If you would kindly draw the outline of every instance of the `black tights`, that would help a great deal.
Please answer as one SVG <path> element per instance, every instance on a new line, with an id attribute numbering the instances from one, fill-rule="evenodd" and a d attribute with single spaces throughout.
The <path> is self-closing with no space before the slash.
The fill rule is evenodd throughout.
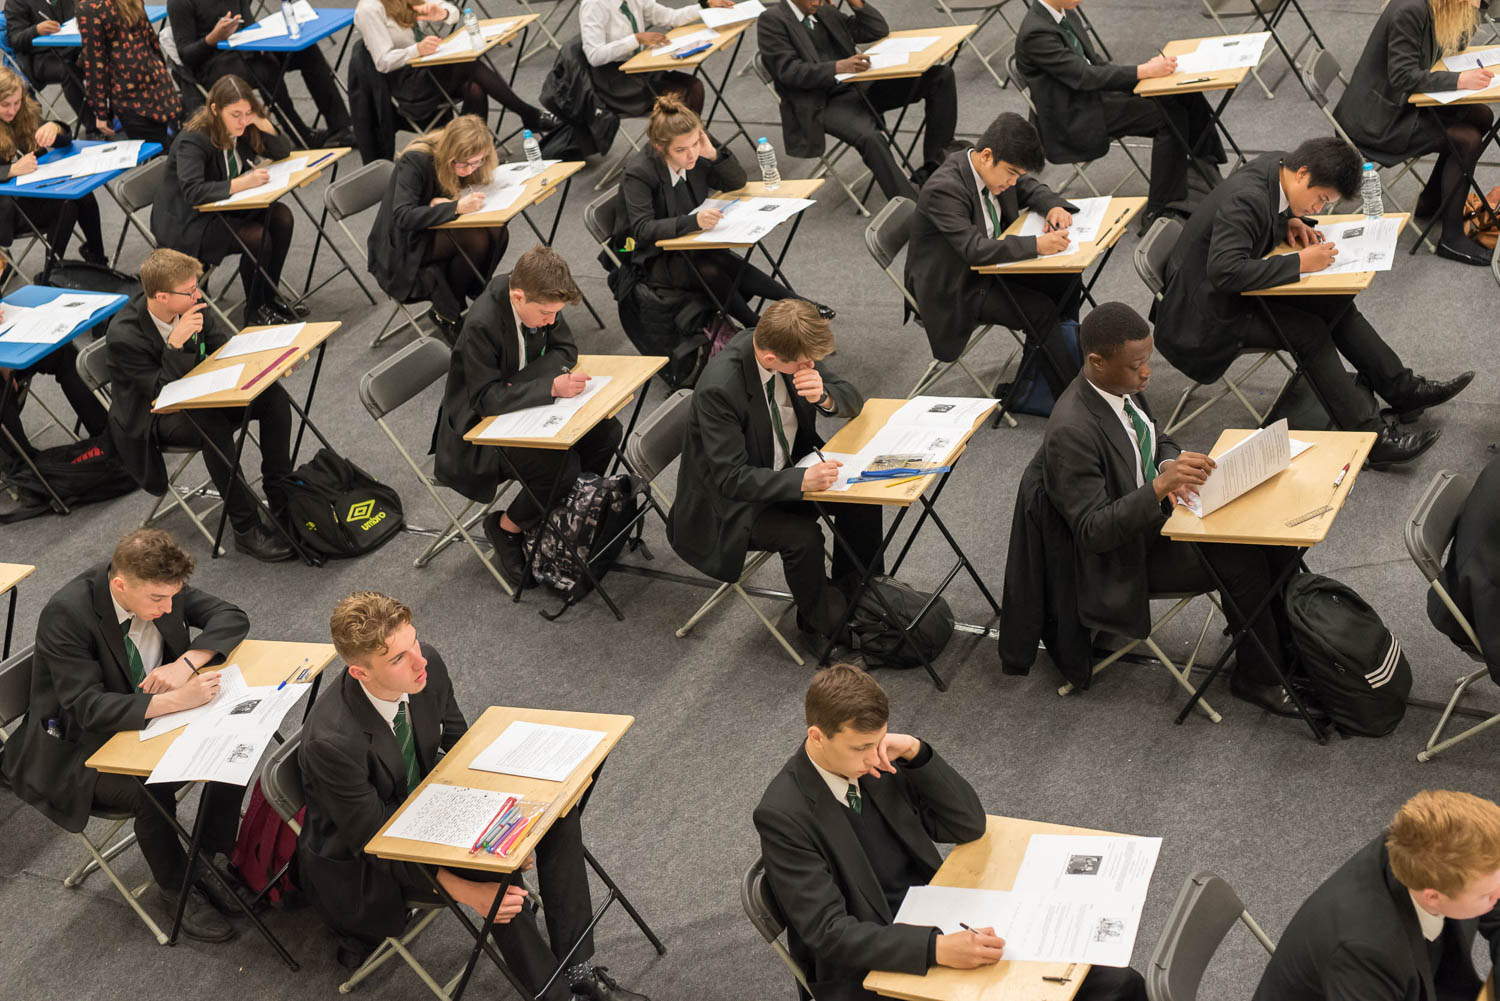
<path id="1" fill-rule="evenodd" d="M 241 250 L 240 274 L 246 297 L 245 313 L 247 317 L 262 305 L 277 298 L 277 286 L 289 248 L 293 229 L 293 218 L 287 206 L 276 202 L 267 214 L 255 213 L 246 217 L 225 220 L 245 246 L 256 252 L 252 257 Z M 268 220 L 269 227 L 263 224 Z"/>
<path id="2" fill-rule="evenodd" d="M 538 132 L 541 121 L 542 110 L 519 97 L 500 74 L 486 63 L 476 61 L 466 65 L 464 74 L 460 77 L 459 92 L 463 113 L 475 115 L 488 122 L 487 98 L 493 98 L 505 108 L 519 116 L 525 128 Z"/>
<path id="3" fill-rule="evenodd" d="M 508 243 L 508 230 L 503 227 L 441 230 L 434 233 L 428 263 L 440 265 L 440 276 L 451 295 L 451 301 L 442 301 L 435 293 L 434 306 L 446 319 L 457 320 L 465 302 L 483 290 L 503 255 Z"/>
<path id="4" fill-rule="evenodd" d="M 1438 113 L 1445 126 L 1445 132 L 1423 152 L 1439 151 L 1439 156 L 1419 201 L 1425 212 L 1436 211 L 1438 202 L 1446 198 L 1442 222 L 1442 240 L 1463 236 L 1462 218 L 1467 192 L 1461 189 L 1466 172 L 1472 172 L 1479 158 L 1481 141 L 1494 121 L 1490 109 L 1480 104 L 1439 109 Z"/>

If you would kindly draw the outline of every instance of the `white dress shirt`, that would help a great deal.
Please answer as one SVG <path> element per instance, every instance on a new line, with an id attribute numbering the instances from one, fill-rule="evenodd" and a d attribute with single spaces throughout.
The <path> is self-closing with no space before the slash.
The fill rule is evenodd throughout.
<path id="1" fill-rule="evenodd" d="M 795 410 L 792 405 L 785 378 L 762 367 L 757 359 L 762 402 L 767 406 L 767 419 L 772 421 L 771 435 L 773 448 L 773 468 L 782 469 L 790 464 L 791 458 L 783 450 L 776 433 L 774 419 L 770 418 L 769 405 L 765 402 L 764 385 L 773 375 L 777 375 L 773 389 L 777 408 L 781 415 L 782 425 L 788 448 L 794 447 L 799 426 Z"/>
<path id="2" fill-rule="evenodd" d="M 147 311 L 160 335 L 164 341 L 167 341 L 175 324 L 171 323 L 165 323 L 157 317 L 148 308 Z"/>
<path id="3" fill-rule="evenodd" d="M 388 73 L 400 68 L 419 56 L 415 27 L 403 27 L 389 18 L 380 0 L 359 0 L 355 8 L 354 23 L 378 71 Z M 426 22 L 429 26 L 458 24 L 461 18 L 459 8 L 443 0 L 430 0 L 444 9 L 445 16 L 443 22 Z"/>
<path id="4" fill-rule="evenodd" d="M 835 800 L 846 808 L 850 808 L 847 798 L 848 788 L 851 784 L 850 780 L 842 776 L 837 775 L 821 767 L 809 756 L 809 760 L 818 773 L 827 784 Z"/>
<path id="5" fill-rule="evenodd" d="M 1089 381 L 1089 385 L 1107 402 L 1116 413 L 1137 456 L 1137 460 L 1134 464 L 1136 487 L 1144 486 L 1144 476 L 1139 459 L 1140 452 L 1134 424 L 1124 406 L 1128 396 L 1121 396 L 1110 393 Z M 1151 418 L 1144 412 L 1136 401 L 1131 401 L 1131 405 L 1141 417 L 1147 427 L 1153 460 L 1156 456 L 1156 432 Z M 1156 463 L 1159 469 L 1161 462 Z"/>
<path id="6" fill-rule="evenodd" d="M 1433 915 L 1420 906 L 1415 895 L 1408 891 L 1412 901 L 1412 905 L 1419 923 L 1420 930 L 1425 940 L 1429 942 L 1437 940 L 1443 930 L 1445 919 L 1442 915 Z"/>
<path id="7" fill-rule="evenodd" d="M 1051 15 L 1055 22 L 1060 23 L 1064 18 L 1066 12 L 1055 8 L 1043 0 L 1040 5 L 1047 13 Z"/>
<path id="8" fill-rule="evenodd" d="M 379 698 L 372 694 L 368 688 L 361 683 L 362 689 L 377 712 L 392 729 L 394 735 L 395 719 L 399 705 L 408 704 L 407 717 L 410 726 L 409 696 L 405 693 L 401 694 L 398 700 L 390 701 Z"/>
<path id="9" fill-rule="evenodd" d="M 140 655 L 144 675 L 148 675 L 162 664 L 163 642 L 159 631 L 152 621 L 135 617 L 118 603 L 111 593 L 111 598 L 117 621 L 122 626 L 128 621 L 132 622 L 128 635 Z"/>
<path id="10" fill-rule="evenodd" d="M 668 167 L 671 186 L 675 188 L 678 183 L 684 179 L 686 175 L 686 171 L 675 168 Z"/>
<path id="11" fill-rule="evenodd" d="M 691 23 L 701 18 L 701 9 L 694 4 L 676 10 L 654 0 L 625 0 L 634 15 L 637 27 L 632 29 L 630 21 L 620 9 L 620 0 L 580 0 L 579 13 L 582 47 L 591 66 L 602 66 L 625 61 L 641 47 L 634 36 L 637 31 L 645 32 L 653 26 L 672 28 Z"/>

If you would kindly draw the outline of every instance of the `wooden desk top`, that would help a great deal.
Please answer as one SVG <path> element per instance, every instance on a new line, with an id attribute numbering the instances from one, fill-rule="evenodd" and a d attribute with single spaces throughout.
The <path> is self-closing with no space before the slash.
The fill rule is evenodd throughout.
<path id="1" fill-rule="evenodd" d="M 497 227 L 502 226 L 527 209 L 547 200 L 559 191 L 561 183 L 574 175 L 586 165 L 584 161 L 565 161 L 548 167 L 540 173 L 526 178 L 523 183 L 524 193 L 506 208 L 468 213 L 433 228 L 440 230 Z"/>
<path id="2" fill-rule="evenodd" d="M 1073 253 L 993 265 L 976 266 L 971 269 L 983 274 L 1039 274 L 1078 273 L 1087 269 L 1126 232 L 1135 216 L 1144 209 L 1147 199 L 1143 197 L 1113 197 L 1104 216 L 1112 220 L 1096 240 L 1080 244 L 1079 250 Z M 1030 212 L 1022 213 L 1002 234 L 1002 238 L 1016 236 Z"/>
<path id="3" fill-rule="evenodd" d="M 1446 105 L 1434 100 L 1423 93 L 1414 93 L 1409 98 L 1409 103 L 1421 107 L 1439 107 L 1477 104 L 1500 103 L 1500 66 L 1486 67 L 1497 73 L 1497 77 L 1487 89 L 1472 92 Z M 1454 55 L 1437 60 L 1430 69 L 1434 72 L 1449 70 L 1459 72 L 1466 68 L 1478 68 L 1473 66 L 1464 67 L 1463 62 L 1464 56 L 1500 47 L 1500 45 L 1485 45 L 1481 46 L 1471 46 Z"/>
<path id="4" fill-rule="evenodd" d="M 844 82 L 867 82 L 894 79 L 904 79 L 920 76 L 937 63 L 949 57 L 960 44 L 977 30 L 977 24 L 966 24 L 894 31 L 884 37 L 891 38 L 938 36 L 938 40 L 921 50 L 910 54 L 905 64 L 879 69 L 871 69 L 848 77 Z"/>
<path id="5" fill-rule="evenodd" d="M 1158 97 L 1176 94 L 1198 93 L 1231 90 L 1238 86 L 1250 72 L 1250 67 L 1239 67 L 1232 69 L 1192 73 L 1180 72 L 1165 76 L 1138 81 L 1134 89 L 1135 94 L 1146 97 Z M 1170 41 L 1162 49 L 1162 54 L 1175 57 L 1196 51 L 1205 38 L 1195 38 Z"/>
<path id="6" fill-rule="evenodd" d="M 1293 438 L 1315 445 L 1293 460 L 1288 468 L 1202 519 L 1180 506 L 1170 515 L 1161 534 L 1184 541 L 1238 543 L 1309 547 L 1324 540 L 1353 487 L 1376 438 L 1375 432 L 1351 432 L 1292 430 Z M 1249 429 L 1224 429 L 1209 455 L 1218 455 L 1253 432 Z M 1328 504 L 1334 510 L 1290 528 L 1285 522 Z M 1336 491 L 1332 484 L 1347 461 L 1350 470 Z"/>
<path id="7" fill-rule="evenodd" d="M 1494 1001 L 1494 982 L 1493 977 L 1487 979 L 1478 996 L 1476 1001 Z"/>
<path id="8" fill-rule="evenodd" d="M 325 169 L 335 164 L 353 150 L 351 146 L 309 150 L 293 150 L 290 155 L 277 163 L 300 156 L 310 156 L 309 166 L 292 174 L 290 183 L 280 188 L 268 191 L 253 198 L 233 202 L 219 201 L 196 206 L 198 212 L 221 212 L 263 209 L 277 201 L 291 190 L 302 187 L 321 176 Z M 272 164 L 261 164 L 254 168 L 268 166 Z"/>
<path id="9" fill-rule="evenodd" d="M 736 190 L 712 194 L 712 198 L 741 197 L 789 198 L 810 199 L 825 182 L 823 178 L 809 179 L 784 179 L 774 191 L 766 188 L 764 182 L 753 181 Z M 682 236 L 658 241 L 656 247 L 665 250 L 677 250 L 741 249 L 754 244 L 700 241 L 695 238 L 704 231 L 700 230 Z"/>
<path id="10" fill-rule="evenodd" d="M 632 74 L 674 70 L 691 72 L 709 58 L 733 42 L 746 30 L 754 24 L 755 20 L 747 20 L 715 29 L 717 36 L 708 49 L 688 58 L 676 59 L 670 54 L 659 56 L 653 54 L 649 48 L 643 48 L 620 66 L 623 73 Z M 700 20 L 671 30 L 667 33 L 668 39 L 675 39 L 707 29 Z"/>
<path id="11" fill-rule="evenodd" d="M 464 440 L 478 445 L 561 450 L 570 448 L 601 421 L 618 413 L 633 399 L 635 392 L 669 361 L 665 356 L 611 355 L 580 355 L 572 371 L 592 375 L 609 375 L 613 380 L 571 418 L 562 431 L 550 438 L 508 438 L 486 439 L 480 437 L 483 431 L 495 418 L 485 417 L 464 435 Z"/>
<path id="12" fill-rule="evenodd" d="M 935 967 L 922 976 L 884 971 L 872 971 L 864 980 L 865 988 L 886 996 L 913 1001 L 1070 1001 L 1090 968 L 1090 964 L 1075 963 L 1071 982 L 1053 983 L 1040 979 L 1044 976 L 1062 976 L 1069 964 L 1002 961 L 992 966 L 970 970 Z M 954 847 L 932 880 L 932 885 L 997 890 L 1011 889 L 1032 834 L 1092 835 L 1118 835 L 1112 832 L 990 815 L 985 835 L 976 841 Z"/>
<path id="13" fill-rule="evenodd" d="M 803 494 L 803 499 L 839 503 L 858 503 L 905 507 L 913 503 L 943 474 L 935 473 L 892 486 L 880 481 L 854 484 L 846 491 L 824 491 Z M 823 452 L 857 453 L 887 424 L 891 417 L 908 400 L 875 398 L 867 400 L 860 414 L 841 428 L 823 447 Z M 994 408 L 994 404 L 976 417 L 971 427 L 954 444 L 942 464 L 949 465 L 956 462 L 966 448 L 967 442 L 982 425 Z"/>
<path id="14" fill-rule="evenodd" d="M 207 669 L 211 671 L 232 664 L 238 664 L 248 687 L 280 684 L 302 659 L 311 660 L 312 672 L 306 680 L 296 684 L 310 684 L 336 656 L 332 643 L 308 643 L 246 639 L 222 663 Z M 172 743 L 185 730 L 181 728 L 142 742 L 136 730 L 118 732 L 87 760 L 87 766 L 103 773 L 149 776 Z"/>
<path id="15" fill-rule="evenodd" d="M 475 61 L 495 47 L 504 44 L 508 44 L 533 22 L 541 16 L 533 13 L 502 18 L 489 18 L 478 21 L 481 27 L 509 22 L 510 28 L 502 34 L 485 38 L 483 49 L 476 51 L 472 48 L 450 53 L 416 58 L 409 61 L 408 66 L 428 67 Z M 460 21 L 455 33 L 461 33 L 466 30 Z"/>
<path id="16" fill-rule="evenodd" d="M 31 565 L 12 563 L 0 563 L 0 595 L 8 591 L 33 573 L 37 567 Z"/>
<path id="17" fill-rule="evenodd" d="M 634 716 L 492 706 L 479 717 L 454 747 L 444 756 L 365 847 L 365 851 L 381 858 L 502 873 L 514 872 L 528 857 L 554 821 L 574 805 L 591 782 L 591 776 L 634 722 Z M 385 832 L 426 785 L 440 784 L 514 793 L 524 798 L 552 803 L 507 857 L 484 852 L 471 855 L 463 848 L 385 836 Z M 468 765 L 513 722 L 518 720 L 606 732 L 605 736 L 565 782 L 556 782 L 472 769 Z"/>
<path id="18" fill-rule="evenodd" d="M 170 413 L 187 410 L 246 405 L 254 400 L 264 389 L 284 376 L 341 327 L 341 321 L 307 322 L 293 343 L 288 348 L 272 349 L 220 360 L 221 347 L 191 370 L 187 376 L 193 376 L 244 363 L 239 387 L 214 393 L 178 404 L 169 408 L 153 408 L 153 413 Z M 247 389 L 243 388 L 277 358 L 292 348 L 299 349 L 296 353 L 282 359 Z M 263 325 L 243 328 L 241 333 L 268 329 Z"/>
<path id="19" fill-rule="evenodd" d="M 1264 289 L 1249 291 L 1241 294 L 1248 296 L 1279 296 L 1343 294 L 1354 295 L 1370 286 L 1377 272 L 1369 271 L 1339 274 L 1310 273 L 1302 276 L 1297 281 Z M 1321 223 L 1351 222 L 1363 218 L 1362 213 L 1321 215 L 1314 217 Z M 1386 213 L 1385 218 L 1399 219 L 1398 238 L 1410 219 L 1410 213 Z M 1271 257 L 1296 252 L 1290 244 L 1283 242 L 1274 247 L 1267 257 Z"/>

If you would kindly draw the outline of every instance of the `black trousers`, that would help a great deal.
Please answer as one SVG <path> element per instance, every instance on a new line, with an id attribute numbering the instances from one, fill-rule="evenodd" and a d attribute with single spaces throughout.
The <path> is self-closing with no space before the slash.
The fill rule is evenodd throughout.
<path id="1" fill-rule="evenodd" d="M 732 252 L 724 250 L 665 252 L 657 256 L 650 269 L 650 280 L 655 283 L 694 292 L 702 292 L 706 283 L 716 301 L 724 303 L 732 318 L 743 327 L 754 328 L 760 317 L 750 307 L 748 300 L 759 297 L 771 302 L 796 297 L 796 293 Z"/>
<path id="2" fill-rule="evenodd" d="M 956 79 L 951 65 L 942 64 L 930 68 L 919 78 L 914 94 L 911 80 L 888 80 L 864 85 L 871 104 L 881 113 L 899 108 L 916 99 L 925 103 L 925 130 L 923 138 L 923 158 L 925 163 L 935 165 L 943 162 L 945 147 L 953 142 L 957 121 L 957 92 Z"/>
<path id="3" fill-rule="evenodd" d="M 773 503 L 762 510 L 750 527 L 749 549 L 776 552 L 781 556 L 786 583 L 802 619 L 825 635 L 833 633 L 846 608 L 844 598 L 830 583 L 825 573 L 824 533 L 814 504 L 803 501 Z M 859 563 L 869 567 L 882 539 L 882 511 L 879 505 L 835 503 L 829 505 L 837 531 L 848 543 Z M 832 580 L 855 585 L 858 568 L 844 545 L 835 545 L 832 563 Z M 883 572 L 883 560 L 873 568 L 876 573 Z"/>
<path id="4" fill-rule="evenodd" d="M 265 93 L 278 95 L 277 107 L 300 136 L 308 138 L 311 131 L 295 110 L 293 99 L 282 77 L 282 59 L 267 53 L 230 52 L 215 52 L 197 73 L 206 88 L 223 76 L 232 74 L 253 83 Z M 315 46 L 291 55 L 286 64 L 287 69 L 299 71 L 306 87 L 329 130 L 338 131 L 351 127 L 351 118 L 331 69 L 320 50 Z"/>
<path id="5" fill-rule="evenodd" d="M 237 533 L 243 533 L 258 525 L 257 506 L 252 494 L 233 472 L 234 442 L 242 419 L 242 407 L 193 410 L 191 417 L 183 412 L 163 415 L 157 421 L 156 432 L 159 445 L 203 448 L 202 457 L 214 485 L 225 500 L 229 521 Z M 272 511 L 278 511 L 285 505 L 281 479 L 291 471 L 290 449 L 291 413 L 289 399 L 281 386 L 272 384 L 249 405 L 250 419 L 258 422 L 263 488 Z"/>
<path id="6" fill-rule="evenodd" d="M 617 420 L 610 418 L 602 421 L 568 450 L 525 448 L 507 448 L 503 450 L 502 476 L 518 475 L 542 503 L 560 504 L 566 498 L 568 488 L 583 470 L 603 475 L 623 435 L 623 427 Z M 543 512 L 523 490 L 507 510 L 510 519 L 523 529 L 529 529 L 541 519 Z"/>
<path id="7" fill-rule="evenodd" d="M 60 84 L 66 101 L 76 115 L 80 128 L 92 126 L 93 120 L 87 102 L 77 61 L 79 50 L 52 51 L 33 50 L 30 59 L 30 79 L 38 91 L 50 84 Z"/>
<path id="8" fill-rule="evenodd" d="M 1335 425 L 1344 431 L 1379 430 L 1379 416 L 1344 367 L 1340 356 L 1349 360 L 1356 370 L 1386 402 L 1396 406 L 1415 377 L 1347 296 L 1262 297 L 1260 301 L 1269 306 L 1302 371 L 1325 400 Z M 1251 348 L 1283 348 L 1270 325 L 1257 315 L 1258 322 L 1249 325 L 1244 345 Z"/>
<path id="9" fill-rule="evenodd" d="M 1212 124 L 1212 109 L 1202 94 L 1171 95 L 1159 98 L 1145 98 L 1117 92 L 1107 92 L 1102 97 L 1110 139 L 1130 136 L 1149 137 L 1153 139 L 1147 204 L 1154 208 L 1188 197 L 1188 171 L 1193 155 L 1222 162 L 1224 155 Z M 1188 144 L 1185 148 L 1177 135 L 1186 136 Z M 1169 118 L 1176 131 L 1168 125 Z"/>
<path id="10" fill-rule="evenodd" d="M 107 412 L 78 374 L 76 368 L 77 350 L 70 342 L 28 368 L 7 375 L 0 375 L 0 379 L 14 378 L 24 384 L 37 374 L 51 375 L 55 379 L 69 404 L 89 435 L 101 435 L 107 430 Z M 19 387 L 14 382 L 6 389 L 0 389 L 0 393 L 5 399 L 5 406 L 0 411 L 0 421 L 24 450 L 33 450 L 22 423 L 19 402 Z M 0 453 L 9 453 L 9 442 L 0 437 Z"/>
<path id="11" fill-rule="evenodd" d="M 985 292 L 978 314 L 979 324 L 999 324 L 1022 332 L 1042 328 L 1044 358 L 1039 365 L 1056 400 L 1077 374 L 1079 366 L 1062 338 L 1059 321 L 1066 319 L 1077 320 L 1081 298 L 1080 285 L 1063 301 L 1064 293 L 1077 282 L 1074 275 L 1019 275 L 992 280 Z M 946 358 L 938 353 L 938 346 L 934 343 L 934 356 L 945 361 L 956 359 L 962 351 L 964 344 L 945 346 Z M 1012 300 L 1022 308 L 1019 314 Z M 1050 325 L 1043 326 L 1052 317 Z"/>
<path id="12" fill-rule="evenodd" d="M 130 112 L 120 111 L 116 114 L 121 124 L 120 133 L 126 138 L 158 143 L 166 150 L 170 147 L 173 135 L 178 131 L 179 125 L 176 121 L 159 121 Z"/>
<path id="13" fill-rule="evenodd" d="M 135 815 L 134 827 L 137 843 L 157 885 L 175 893 L 180 892 L 186 873 L 186 852 L 171 824 L 146 798 L 152 797 L 171 814 L 176 814 L 176 792 L 183 783 L 159 783 L 145 786 L 135 777 L 113 774 L 100 774 L 95 785 L 93 803 L 94 809 L 130 812 Z M 210 782 L 204 783 L 201 794 L 206 800 L 202 807 L 206 811 L 201 846 L 203 857 L 209 860 L 214 852 L 231 853 L 234 847 L 240 818 L 239 810 L 244 787 Z M 191 821 L 186 827 L 191 832 Z"/>
<path id="14" fill-rule="evenodd" d="M 823 125 L 826 132 L 851 146 L 871 171 L 877 184 L 888 199 L 901 196 L 916 200 L 916 191 L 909 178 L 904 174 L 886 137 L 880 130 L 874 116 L 865 102 L 853 87 L 840 86 L 829 96 L 823 112 Z"/>

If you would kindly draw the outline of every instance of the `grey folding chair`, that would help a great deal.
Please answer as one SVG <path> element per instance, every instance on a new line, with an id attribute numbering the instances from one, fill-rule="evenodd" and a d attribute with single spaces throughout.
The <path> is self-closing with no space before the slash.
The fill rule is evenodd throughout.
<path id="1" fill-rule="evenodd" d="M 852 202 L 859 216 L 869 217 L 871 213 L 853 187 L 863 182 L 870 174 L 869 169 L 862 169 L 860 174 L 851 180 L 845 178 L 837 169 L 837 163 L 852 151 L 852 147 L 835 139 L 829 147 L 825 137 L 825 149 L 817 159 L 818 165 L 811 176 L 815 178 L 830 177 L 841 187 Z M 756 51 L 750 63 L 756 76 L 779 105 L 781 99 L 768 69 L 760 53 Z"/>
<path id="2" fill-rule="evenodd" d="M 951 3 L 946 0 L 934 0 L 935 6 L 955 25 L 975 23 L 976 29 L 963 43 L 976 57 L 1002 89 L 1008 85 L 1009 77 L 1002 78 L 995 65 L 996 59 L 1005 43 L 1016 37 L 1019 25 L 1011 22 L 1004 9 L 1014 0 L 985 0 L 975 3 Z M 991 21 L 997 19 L 1004 25 L 1008 32 L 1006 39 L 989 51 L 982 50 L 977 40 Z M 965 20 L 959 21 L 959 15 L 963 15 Z M 1022 2 L 1022 11 L 1024 16 L 1025 6 Z M 977 23 L 971 19 L 978 15 Z M 999 60 L 1000 66 L 1004 66 L 1003 60 Z"/>
<path id="3" fill-rule="evenodd" d="M 438 491 L 434 475 L 418 461 L 401 441 L 386 419 L 390 414 L 445 378 L 449 368 L 451 353 L 446 344 L 435 338 L 419 337 L 362 375 L 358 392 L 363 405 L 448 519 L 448 525 L 436 533 L 437 540 L 413 562 L 415 567 L 424 567 L 454 540 L 462 539 L 508 596 L 514 593 L 492 561 L 484 555 L 469 530 L 489 513 L 503 496 L 503 489 L 489 505 L 470 501 L 456 514 Z"/>
<path id="4" fill-rule="evenodd" d="M 644 124 L 639 133 L 632 135 L 625 124 L 627 120 L 626 116 L 621 116 L 618 134 L 623 137 L 630 147 L 630 151 L 623 154 L 604 171 L 595 185 L 594 190 L 598 191 L 613 181 L 615 177 L 621 173 L 630 156 L 641 149 L 642 145 L 646 140 L 646 128 Z"/>
<path id="5" fill-rule="evenodd" d="M 741 888 L 741 904 L 751 923 L 790 971 L 802 989 L 811 997 L 812 993 L 806 974 L 779 939 L 787 926 L 767 884 L 762 859 L 757 858 L 745 875 Z"/>
<path id="6" fill-rule="evenodd" d="M 691 407 L 692 390 L 680 389 L 671 395 L 649 415 L 640 421 L 625 445 L 625 457 L 632 470 L 649 483 L 654 497 L 663 508 L 669 508 L 671 501 L 655 481 L 680 456 Z M 715 606 L 734 593 L 753 613 L 799 667 L 804 664 L 803 658 L 787 640 L 774 623 L 751 598 L 744 586 L 745 582 L 775 554 L 760 550 L 749 555 L 739 580 L 731 583 L 720 583 L 713 593 L 675 633 L 681 639 Z"/>
<path id="7" fill-rule="evenodd" d="M 599 246 L 605 251 L 616 266 L 622 264 L 611 244 L 617 221 L 619 186 L 614 184 L 585 206 L 583 213 L 583 222 L 586 230 Z"/>
<path id="8" fill-rule="evenodd" d="M 1204 15 L 1212 19 L 1223 35 L 1245 33 L 1225 22 L 1232 20 L 1250 19 L 1251 23 L 1244 25 L 1245 29 L 1251 32 L 1259 30 L 1262 26 L 1253 7 L 1258 0 L 1201 0 L 1204 8 Z M 1259 73 L 1259 66 L 1250 69 L 1252 75 L 1268 100 L 1274 99 L 1274 88 L 1267 85 Z M 1276 51 L 1274 43 L 1268 41 L 1266 49 L 1270 51 Z"/>
<path id="9" fill-rule="evenodd" d="M 329 214 L 364 261 L 368 260 L 365 242 L 354 235 L 347 224 L 349 219 L 379 205 L 391 183 L 394 165 L 391 160 L 379 159 L 365 165 L 348 176 L 328 185 L 324 192 L 324 202 Z M 392 297 L 393 309 L 372 341 L 371 347 L 377 347 L 404 326 L 410 326 L 418 337 L 425 336 L 417 317 L 403 302 L 398 302 Z M 391 325 L 399 313 L 405 316 L 405 322 L 392 329 Z"/>
<path id="10" fill-rule="evenodd" d="M 1200 871 L 1189 876 L 1178 895 L 1146 970 L 1146 988 L 1150 1001 L 1195 1001 L 1204 974 L 1217 949 L 1237 921 L 1243 924 L 1268 954 L 1274 953 L 1274 943 L 1250 914 L 1233 889 L 1225 880 L 1210 872 Z"/>

